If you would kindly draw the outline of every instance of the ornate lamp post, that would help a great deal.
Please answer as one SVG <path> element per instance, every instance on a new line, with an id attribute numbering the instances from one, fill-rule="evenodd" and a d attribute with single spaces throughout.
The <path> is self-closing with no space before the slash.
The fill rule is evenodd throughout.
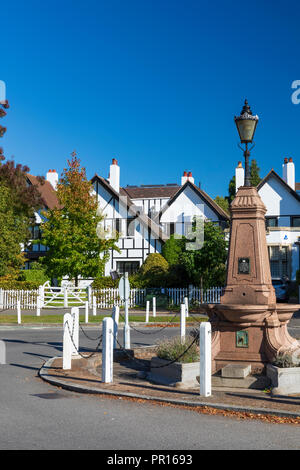
<path id="1" fill-rule="evenodd" d="M 254 144 L 249 150 L 247 145 L 252 143 L 258 121 L 259 119 L 257 115 L 253 116 L 249 105 L 246 99 L 240 116 L 235 116 L 234 118 L 240 138 L 242 144 L 245 144 L 245 149 L 239 145 L 239 146 L 244 153 L 245 161 L 245 182 L 244 186 L 251 186 L 250 179 L 250 172 L 249 163 L 250 151 L 254 148 Z"/>

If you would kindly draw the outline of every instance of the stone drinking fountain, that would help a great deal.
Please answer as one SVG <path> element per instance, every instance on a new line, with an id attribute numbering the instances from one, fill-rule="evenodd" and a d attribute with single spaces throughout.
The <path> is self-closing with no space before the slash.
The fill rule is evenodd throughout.
<path id="1" fill-rule="evenodd" d="M 285 353 L 291 354 L 295 357 L 300 356 L 300 343 L 289 335 L 287 326 L 294 312 L 300 309 L 300 305 L 286 304 L 277 304 L 275 292 L 271 279 L 270 266 L 266 238 L 266 231 L 265 218 L 266 208 L 259 195 L 256 188 L 250 184 L 248 143 L 252 141 L 258 119 L 257 115 L 253 116 L 246 100 L 245 105 L 240 116 L 235 119 L 242 143 L 246 143 L 245 158 L 245 185 L 239 188 L 230 208 L 231 216 L 229 253 L 228 254 L 226 286 L 220 304 L 206 305 L 205 309 L 210 319 L 212 326 L 212 372 L 218 371 L 228 364 L 240 364 L 251 365 L 252 373 L 259 373 L 264 371 L 266 365 L 274 360 L 278 354 Z"/>

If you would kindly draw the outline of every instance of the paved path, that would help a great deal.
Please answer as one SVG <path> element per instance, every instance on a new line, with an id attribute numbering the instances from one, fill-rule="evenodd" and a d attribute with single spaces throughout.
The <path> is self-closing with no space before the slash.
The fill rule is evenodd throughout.
<path id="1" fill-rule="evenodd" d="M 239 421 L 230 418 L 202 415 L 189 410 L 167 408 L 159 406 L 140 404 L 119 399 L 115 400 L 63 391 L 47 384 L 37 377 L 37 373 L 44 361 L 53 356 L 61 355 L 62 347 L 62 328 L 0 327 L 0 337 L 7 345 L 7 365 L 0 365 L 1 386 L 0 391 L 1 409 L 0 414 L 1 418 L 0 449 L 136 449 L 176 450 L 213 449 L 298 449 L 300 440 L 300 428 L 292 425 L 269 424 L 256 421 Z M 139 335 L 133 332 L 132 339 L 136 345 L 149 344 L 156 335 Z M 80 344 L 85 348 L 92 344 L 81 333 Z M 176 329 L 163 330 L 165 336 L 176 334 Z M 89 330 L 90 335 L 96 335 L 95 327 Z"/>

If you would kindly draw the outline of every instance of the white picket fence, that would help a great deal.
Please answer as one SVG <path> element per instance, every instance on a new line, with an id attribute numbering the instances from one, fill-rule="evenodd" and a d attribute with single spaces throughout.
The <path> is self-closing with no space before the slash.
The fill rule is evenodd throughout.
<path id="1" fill-rule="evenodd" d="M 97 308 L 110 308 L 113 306 L 121 306 L 125 303 L 119 298 L 119 292 L 117 288 L 105 288 L 103 289 L 92 289 L 92 295 L 96 297 L 97 304 Z M 133 307 L 137 305 L 142 305 L 145 303 L 146 289 L 131 289 L 129 299 L 129 307 Z"/>
<path id="2" fill-rule="evenodd" d="M 0 289 L 0 310 L 12 309 L 16 309 L 17 305 L 17 301 L 20 301 L 20 305 L 22 309 L 35 309 L 37 306 L 37 298 L 39 294 L 39 289 L 29 290 L 6 290 Z"/>
<path id="3" fill-rule="evenodd" d="M 30 290 L 6 290 L 0 289 L 0 310 L 10 309 L 16 309 L 18 299 L 22 309 L 37 309 L 37 297 L 40 296 L 42 308 L 66 308 L 76 306 L 82 308 L 87 300 L 89 303 L 89 307 L 92 308 L 92 296 L 96 297 L 97 308 L 103 309 L 115 306 L 121 306 L 125 303 L 120 299 L 118 288 L 91 289 L 91 287 L 85 288 L 77 288 L 70 286 L 54 287 L 47 283 L 38 289 Z M 188 288 L 169 288 L 161 289 L 161 292 L 168 295 L 168 301 L 170 305 L 178 306 L 183 303 L 186 296 L 189 300 L 189 303 L 220 303 L 220 299 L 223 289 L 222 287 L 215 287 L 205 290 L 191 286 Z M 146 289 L 130 289 L 129 307 L 140 306 L 145 305 Z"/>

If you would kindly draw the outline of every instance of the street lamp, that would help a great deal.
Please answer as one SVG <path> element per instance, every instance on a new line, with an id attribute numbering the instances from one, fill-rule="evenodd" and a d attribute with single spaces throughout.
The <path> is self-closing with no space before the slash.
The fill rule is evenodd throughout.
<path id="1" fill-rule="evenodd" d="M 250 171 L 249 164 L 250 150 L 253 150 L 254 145 L 248 150 L 248 144 L 252 143 L 258 120 L 259 120 L 258 116 L 253 116 L 249 105 L 246 99 L 240 116 L 235 116 L 234 118 L 240 138 L 241 143 L 245 145 L 245 149 L 239 145 L 239 147 L 243 150 L 245 159 L 245 182 L 244 186 L 251 186 L 250 179 Z"/>

